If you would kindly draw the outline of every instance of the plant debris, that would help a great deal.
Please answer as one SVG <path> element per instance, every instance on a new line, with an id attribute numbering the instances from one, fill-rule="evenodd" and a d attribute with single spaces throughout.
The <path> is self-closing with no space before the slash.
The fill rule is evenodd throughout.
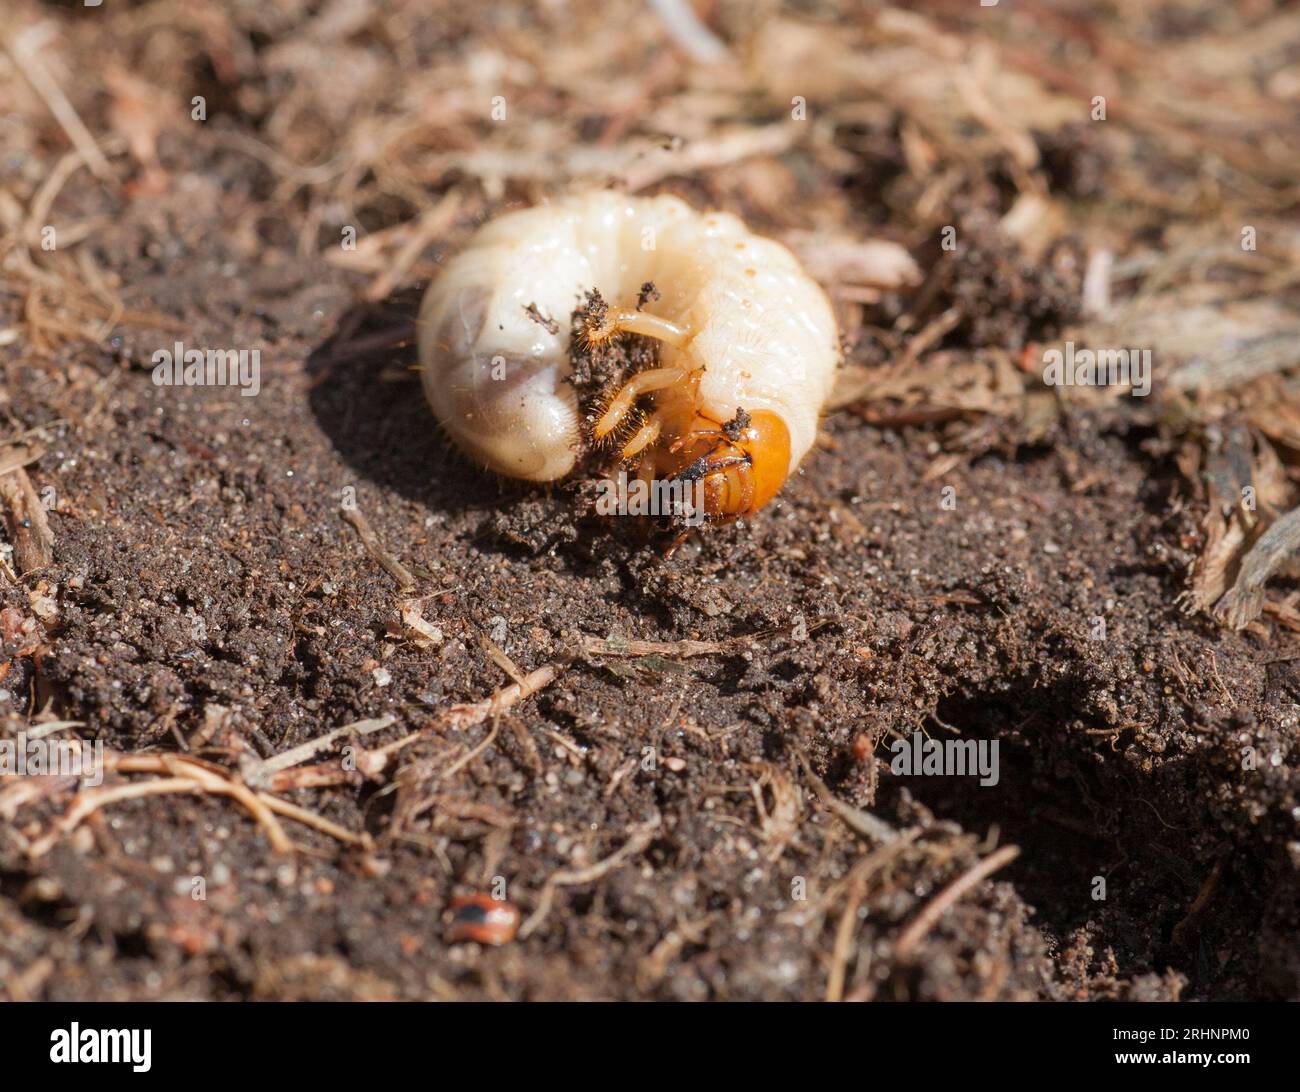
<path id="1" fill-rule="evenodd" d="M 0 993 L 13 999 L 1227 1000 L 1300 998 L 1300 566 L 1300 233 L 1296 229 L 1300 17 L 1283 2 L 1103 6 L 853 3 L 771 6 L 633 2 L 469 6 L 420 0 L 75 6 L 11 0 L 0 46 L 6 172 L 0 184 L 0 758 L 34 755 L 37 773 L 0 764 Z M 671 558 L 622 520 L 590 518 L 581 484 L 535 488 L 483 474 L 440 437 L 415 373 L 419 294 L 477 227 L 494 216 L 594 185 L 725 210 L 795 249 L 834 301 L 846 359 L 817 443 L 775 503 L 735 525 L 684 538 Z M 600 344 L 574 336 L 572 382 L 588 416 L 619 377 L 655 364 L 655 345 L 635 335 Z M 258 352 L 260 389 L 154 383 L 156 352 Z M 998 782 L 894 770 L 894 749 L 918 732 L 945 747 L 998 747 Z M 580 334 L 609 306 L 651 308 L 660 282 L 630 300 L 575 297 L 573 314 L 529 314 Z M 103 754 L 102 784 L 42 760 Z M 1072 362 L 1067 383 L 1044 380 L 1051 354 Z"/>

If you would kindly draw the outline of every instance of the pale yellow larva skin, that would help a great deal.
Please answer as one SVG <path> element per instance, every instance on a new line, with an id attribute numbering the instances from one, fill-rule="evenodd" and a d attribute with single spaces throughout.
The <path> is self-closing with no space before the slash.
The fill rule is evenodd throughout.
<path id="1" fill-rule="evenodd" d="M 567 381 L 570 316 L 586 292 L 595 287 L 610 304 L 634 308 L 642 284 L 653 281 L 660 295 L 642 309 L 688 330 L 692 337 L 682 349 L 661 344 L 660 365 L 704 369 L 698 392 L 698 411 L 722 423 L 733 418 L 737 408 L 773 411 L 785 421 L 791 437 L 790 473 L 810 448 L 839 363 L 839 338 L 830 302 L 783 245 L 750 233 L 739 219 L 727 213 L 698 213 L 675 197 L 638 198 L 598 191 L 500 217 L 480 229 L 432 283 L 420 309 L 420 353 L 425 390 L 438 419 L 464 451 L 504 476 L 547 482 L 566 476 L 574 467 L 582 437 L 578 400 Z M 530 303 L 559 325 L 554 335 L 526 314 Z"/>

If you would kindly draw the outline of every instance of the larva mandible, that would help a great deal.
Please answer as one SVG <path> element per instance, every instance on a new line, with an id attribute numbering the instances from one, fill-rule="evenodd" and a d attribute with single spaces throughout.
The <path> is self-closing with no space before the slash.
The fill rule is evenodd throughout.
<path id="1" fill-rule="evenodd" d="M 428 288 L 420 313 L 420 356 L 425 390 L 437 418 L 464 452 L 502 475 L 538 482 L 556 481 L 572 472 L 585 442 L 608 438 L 637 404 L 649 408 L 619 455 L 636 463 L 639 478 L 703 481 L 706 517 L 728 520 L 753 512 L 772 498 L 813 444 L 820 412 L 830 392 L 840 356 L 838 331 L 828 298 L 783 245 L 751 233 L 737 217 L 724 213 L 699 213 L 674 196 L 639 198 L 601 191 L 503 215 L 480 228 Z M 582 296 L 594 287 L 610 305 L 601 323 L 587 332 L 595 340 L 630 331 L 659 341 L 659 366 L 633 374 L 615 394 L 586 437 L 576 391 L 570 382 L 569 331 L 563 323 L 541 324 L 536 313 L 567 320 Z M 659 298 L 637 310 L 638 293 L 650 281 Z"/>

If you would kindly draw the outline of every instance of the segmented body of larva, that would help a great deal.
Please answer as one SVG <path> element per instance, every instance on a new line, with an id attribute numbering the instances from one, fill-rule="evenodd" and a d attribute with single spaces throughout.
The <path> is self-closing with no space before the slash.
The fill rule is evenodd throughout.
<path id="1" fill-rule="evenodd" d="M 501 216 L 480 229 L 430 286 L 421 308 L 420 353 L 425 389 L 438 419 L 462 450 L 501 474 L 544 483 L 570 474 L 585 442 L 623 436 L 619 426 L 635 425 L 618 454 L 637 465 L 638 477 L 704 481 L 707 515 L 716 520 L 745 515 L 770 500 L 813 444 L 820 412 L 830 392 L 840 356 L 838 333 L 829 300 L 784 246 L 753 234 L 732 214 L 698 213 L 671 195 L 644 199 L 600 191 Z M 585 331 L 594 342 L 629 331 L 659 340 L 659 366 L 633 374 L 605 405 L 588 436 L 570 375 L 568 319 L 583 295 L 594 288 L 610 305 Z M 638 310 L 638 295 L 647 281 L 656 285 L 657 297 Z M 537 313 L 559 320 L 539 323 Z"/>

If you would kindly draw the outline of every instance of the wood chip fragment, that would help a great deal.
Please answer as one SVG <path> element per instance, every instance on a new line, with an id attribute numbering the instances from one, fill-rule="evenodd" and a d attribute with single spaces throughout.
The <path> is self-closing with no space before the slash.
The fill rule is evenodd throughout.
<path id="1" fill-rule="evenodd" d="M 1296 508 L 1280 518 L 1262 534 L 1245 556 L 1233 585 L 1214 606 L 1214 614 L 1221 623 L 1233 629 L 1242 629 L 1257 618 L 1263 609 L 1265 585 L 1270 576 L 1300 550 L 1300 508 Z"/>
<path id="2" fill-rule="evenodd" d="M 9 540 L 13 545 L 15 566 L 20 576 L 49 566 L 53 559 L 54 535 L 50 528 L 43 503 L 34 488 L 23 466 L 11 465 L 6 471 L 0 473 L 0 505 L 3 509 Z M 9 459 L 17 457 L 10 452 Z"/>

